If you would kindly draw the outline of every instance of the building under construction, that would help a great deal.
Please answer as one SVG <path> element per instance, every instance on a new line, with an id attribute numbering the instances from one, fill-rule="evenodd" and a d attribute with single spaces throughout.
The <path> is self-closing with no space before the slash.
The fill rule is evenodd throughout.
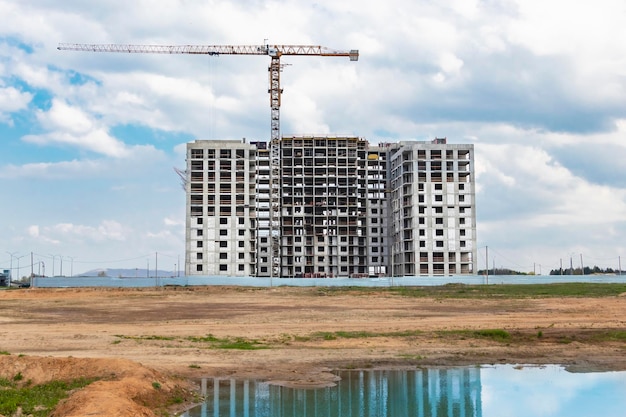
<path id="1" fill-rule="evenodd" d="M 442 139 L 381 144 L 372 147 L 365 139 L 354 137 L 332 137 L 295 136 L 280 138 L 280 184 L 278 214 L 272 201 L 271 156 L 267 142 L 200 140 L 187 144 L 186 189 L 186 275 L 311 277 L 359 277 L 473 274 L 476 268 L 476 231 L 473 145 L 453 145 Z M 279 244 L 277 259 L 273 259 L 273 246 Z"/>

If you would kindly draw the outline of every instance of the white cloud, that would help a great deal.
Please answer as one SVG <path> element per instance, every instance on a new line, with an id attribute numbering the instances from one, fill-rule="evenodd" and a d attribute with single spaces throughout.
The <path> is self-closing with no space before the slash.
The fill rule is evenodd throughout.
<path id="1" fill-rule="evenodd" d="M 32 99 L 32 94 L 20 91 L 16 88 L 12 87 L 6 87 L 4 88 L 0 88 L 0 114 L 4 113 L 13 112 L 20 110 L 26 109 L 28 105 Z"/>
<path id="2" fill-rule="evenodd" d="M 11 178 L 38 178 L 43 179 L 66 178 L 72 178 L 78 175 L 82 175 L 91 174 L 96 171 L 102 171 L 103 167 L 101 163 L 97 161 L 85 160 L 81 161 L 75 160 L 70 161 L 64 161 L 56 163 L 49 162 L 31 163 L 20 165 L 7 165 L 0 168 L 0 178 L 10 179 Z"/>
<path id="3" fill-rule="evenodd" d="M 27 231 L 28 235 L 34 238 L 40 237 L 39 236 L 39 226 L 37 225 L 32 225 L 28 227 Z"/>
<path id="4" fill-rule="evenodd" d="M 619 34 L 623 31 L 623 22 L 626 11 L 621 0 L 601 0 L 597 2 L 569 2 L 565 0 L 552 1 L 530 0 L 519 0 L 517 6 L 518 16 L 509 27 L 508 36 L 512 43 L 520 45 L 538 55 L 565 57 L 569 60 L 572 73 L 568 80 L 568 86 L 580 99 L 589 100 L 600 105 L 607 100 L 623 102 L 624 92 L 623 78 L 626 73 L 626 45 Z"/>
<path id="5" fill-rule="evenodd" d="M 48 242 L 62 243 L 66 245 L 91 242 L 100 242 L 107 241 L 122 242 L 127 240 L 132 231 L 132 229 L 116 221 L 110 220 L 103 220 L 98 226 L 91 226 L 68 223 L 60 223 L 48 226 L 32 225 L 28 227 L 28 233 L 32 238 L 43 239 Z"/>
<path id="6" fill-rule="evenodd" d="M 171 231 L 165 230 L 160 230 L 162 231 L 154 232 L 150 232 L 146 233 L 146 237 L 148 238 L 155 239 L 168 239 L 172 238 L 173 234 L 172 235 Z"/>
<path id="7" fill-rule="evenodd" d="M 11 179 L 27 178 L 45 180 L 64 180 L 80 178 L 89 179 L 96 177 L 112 179 L 120 178 L 126 178 L 130 175 L 140 174 L 145 176 L 147 171 L 152 171 L 156 169 L 161 169 L 166 157 L 163 152 L 155 149 L 150 145 L 126 147 L 125 158 L 78 159 L 55 162 L 39 162 L 20 165 L 10 164 L 0 167 L 0 178 Z M 111 188 L 116 190 L 125 189 L 128 185 L 117 185 Z M 38 137 L 32 140 L 37 143 Z"/>
<path id="8" fill-rule="evenodd" d="M 109 135 L 105 127 L 101 126 L 90 116 L 80 109 L 67 104 L 55 99 L 49 111 L 38 111 L 38 118 L 42 126 L 48 129 L 51 133 L 39 135 L 27 135 L 22 139 L 26 141 L 43 145 L 54 143 L 69 145 L 112 157 L 123 157 L 128 156 L 129 152 L 126 146 L 121 142 Z"/>
<path id="9" fill-rule="evenodd" d="M 186 225 L 185 224 L 185 220 L 181 217 L 182 218 L 172 217 L 166 217 L 163 221 L 163 223 L 167 226 L 173 226 L 177 227 Z"/>

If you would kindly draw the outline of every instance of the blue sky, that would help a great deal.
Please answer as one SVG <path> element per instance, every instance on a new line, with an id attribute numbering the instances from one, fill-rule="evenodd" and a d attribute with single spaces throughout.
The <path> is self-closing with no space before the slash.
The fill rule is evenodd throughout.
<path id="1" fill-rule="evenodd" d="M 535 366 L 503 365 L 490 368 L 485 367 L 480 370 L 481 384 L 482 416 L 523 417 L 530 415 L 539 417 L 586 416 L 592 415 L 619 416 L 623 414 L 623 387 L 626 380 L 626 374 L 622 372 L 579 372 L 571 373 L 558 366 Z"/>
<path id="2" fill-rule="evenodd" d="M 619 256 L 626 260 L 626 64 L 626 38 L 623 27 L 626 7 L 622 1 L 571 2 L 558 0 L 440 1 L 391 0 L 387 2 L 245 0 L 241 1 L 157 0 L 152 1 L 0 0 L 0 186 L 3 202 L 0 208 L 0 267 L 30 263 L 30 253 L 51 272 L 54 257 L 56 274 L 63 259 L 65 275 L 97 268 L 145 267 L 158 253 L 159 265 L 171 270 L 184 253 L 184 195 L 173 167 L 184 168 L 184 143 L 197 139 L 231 139 L 268 140 L 270 128 L 266 57 L 117 54 L 57 51 L 58 43 L 201 44 L 290 44 L 321 45 L 340 50 L 360 49 L 359 63 L 340 58 L 283 57 L 281 125 L 283 134 L 354 134 L 376 142 L 447 137 L 450 143 L 474 143 L 476 155 L 479 267 L 484 267 L 484 246 L 489 246 L 489 264 L 524 271 L 547 272 L 563 263 L 594 265 L 617 268 Z"/>

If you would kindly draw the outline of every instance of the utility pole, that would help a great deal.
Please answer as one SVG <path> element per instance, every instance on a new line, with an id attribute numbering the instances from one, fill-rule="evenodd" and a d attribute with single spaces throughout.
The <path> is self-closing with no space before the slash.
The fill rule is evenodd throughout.
<path id="1" fill-rule="evenodd" d="M 581 275 L 584 275 L 583 257 L 582 253 L 581 252 L 580 256 L 581 270 Z"/>
<path id="2" fill-rule="evenodd" d="M 563 273 L 563 267 L 562 258 L 560 258 L 560 274 L 562 277 Z"/>
<path id="3" fill-rule="evenodd" d="M 485 247 L 486 251 L 486 284 L 488 284 L 489 275 L 489 271 L 488 254 L 488 246 Z"/>

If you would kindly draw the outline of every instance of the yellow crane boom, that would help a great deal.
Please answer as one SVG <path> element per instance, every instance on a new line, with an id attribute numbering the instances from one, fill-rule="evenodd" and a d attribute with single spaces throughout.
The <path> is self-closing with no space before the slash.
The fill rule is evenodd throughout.
<path id="1" fill-rule="evenodd" d="M 95 52 L 136 53 L 157 54 L 228 55 L 265 55 L 270 56 L 271 60 L 269 68 L 269 87 L 271 114 L 270 171 L 270 227 L 272 260 L 271 277 L 279 276 L 280 272 L 280 177 L 280 110 L 282 90 L 280 86 L 280 74 L 281 70 L 280 57 L 284 55 L 303 56 L 349 57 L 350 61 L 357 61 L 359 56 L 358 50 L 341 51 L 313 45 L 168 45 L 105 44 L 90 44 L 60 43 L 56 49 L 61 50 Z"/>

